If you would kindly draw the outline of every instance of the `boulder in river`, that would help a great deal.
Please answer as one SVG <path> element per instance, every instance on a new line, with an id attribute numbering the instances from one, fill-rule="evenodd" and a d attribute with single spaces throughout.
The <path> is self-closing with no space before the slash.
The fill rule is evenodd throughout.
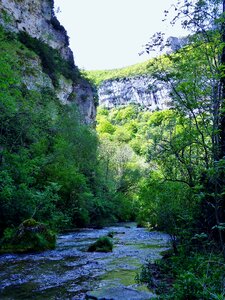
<path id="1" fill-rule="evenodd" d="M 2 240 L 1 245 L 1 252 L 17 252 L 21 253 L 30 252 L 37 252 L 55 248 L 56 239 L 56 235 L 50 230 L 49 230 L 45 224 L 38 222 L 31 218 L 26 220 L 20 224 L 17 230 L 8 237 Z"/>
<path id="2" fill-rule="evenodd" d="M 98 238 L 98 240 L 96 242 L 89 246 L 88 251 L 89 252 L 111 252 L 113 248 L 113 244 L 110 238 L 106 236 L 105 236 Z"/>

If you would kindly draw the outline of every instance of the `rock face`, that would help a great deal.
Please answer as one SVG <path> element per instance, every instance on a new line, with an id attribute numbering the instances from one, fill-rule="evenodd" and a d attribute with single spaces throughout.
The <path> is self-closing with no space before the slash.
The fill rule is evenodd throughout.
<path id="1" fill-rule="evenodd" d="M 170 36 L 167 40 L 167 44 L 168 44 L 166 53 L 167 52 L 174 52 L 180 49 L 186 45 L 187 45 L 188 41 L 188 38 L 186 37 L 176 37 Z"/>
<path id="2" fill-rule="evenodd" d="M 86 124 L 91 124 L 95 122 L 96 116 L 97 97 L 96 93 L 91 86 L 86 80 L 82 79 L 80 79 L 78 84 L 74 85 L 73 90 L 73 92 L 76 98 L 76 102 L 79 108 L 80 112 L 83 117 Z"/>
<path id="3" fill-rule="evenodd" d="M 74 64 L 73 54 L 69 46 L 69 39 L 65 30 L 54 15 L 54 0 L 0 0 L 0 25 L 6 30 L 18 34 L 24 34 L 46 45 L 51 57 L 51 48 L 54 54 L 57 52 L 62 59 L 66 62 L 68 68 L 73 72 L 77 72 L 76 78 L 70 76 L 64 72 L 57 72 L 57 86 L 49 73 L 44 70 L 43 61 L 39 55 L 26 58 L 22 67 L 24 71 L 23 81 L 27 88 L 31 90 L 41 90 L 44 88 L 53 89 L 61 103 L 66 105 L 76 103 L 81 114 L 83 123 L 91 124 L 95 122 L 96 108 L 93 89 L 89 82 L 81 77 L 78 69 Z"/>
<path id="4" fill-rule="evenodd" d="M 141 105 L 152 111 L 159 109 L 165 109 L 170 107 L 170 101 L 169 92 L 163 84 L 155 83 L 153 77 L 146 75 L 138 76 L 124 78 L 107 80 L 102 83 L 98 89 L 99 105 L 108 108 L 130 104 L 132 103 Z"/>
<path id="5" fill-rule="evenodd" d="M 99 104 L 104 107 L 108 108 L 112 108 L 117 106 L 121 106 L 133 103 L 143 106 L 150 111 L 167 109 L 171 107 L 171 102 L 170 93 L 167 87 L 162 83 L 157 82 L 156 80 L 149 75 L 133 75 L 129 77 L 125 78 L 111 79 L 103 81 L 99 87 L 98 92 Z M 168 53 L 176 52 L 177 51 L 188 43 L 188 37 L 171 37 L 167 38 L 165 52 Z"/>
<path id="6" fill-rule="evenodd" d="M 0 8 L 2 17 L 0 19 L 0 24 L 3 25 L 6 29 L 14 32 L 25 31 L 31 36 L 41 40 L 47 44 L 51 47 L 60 51 L 63 57 L 68 60 L 73 60 L 73 54 L 71 50 L 68 46 L 68 37 L 64 28 L 60 24 L 57 20 L 54 15 L 54 0 L 2 0 L 0 4 Z"/>

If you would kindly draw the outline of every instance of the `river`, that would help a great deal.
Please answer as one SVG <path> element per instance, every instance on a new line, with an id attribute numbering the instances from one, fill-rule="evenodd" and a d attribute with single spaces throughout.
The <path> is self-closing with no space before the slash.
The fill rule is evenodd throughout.
<path id="1" fill-rule="evenodd" d="M 63 299 L 79 300 L 88 299 L 104 299 L 145 300 L 150 299 L 154 296 L 145 286 L 137 284 L 135 280 L 136 273 L 140 271 L 141 265 L 148 261 L 153 261 L 160 258 L 160 252 L 164 250 L 168 249 L 168 242 L 169 238 L 167 234 L 156 232 L 150 232 L 143 228 L 137 228 L 135 223 L 126 223 L 100 229 L 81 229 L 70 233 L 58 235 L 56 250 L 46 251 L 41 253 L 16 255 L 8 254 L 0 256 L 0 300 L 18 299 L 23 300 L 30 299 L 41 300 L 46 299 L 50 300 Z M 98 238 L 108 234 L 110 231 L 115 233 L 113 239 L 114 247 L 112 253 L 87 252 L 88 246 Z"/>

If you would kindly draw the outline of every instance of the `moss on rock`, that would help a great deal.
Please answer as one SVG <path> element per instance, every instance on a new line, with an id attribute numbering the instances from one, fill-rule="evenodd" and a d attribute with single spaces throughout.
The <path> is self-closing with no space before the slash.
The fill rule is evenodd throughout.
<path id="1" fill-rule="evenodd" d="M 105 236 L 104 237 L 100 237 L 96 242 L 89 246 L 88 251 L 89 252 L 112 252 L 113 246 L 113 244 L 109 237 Z"/>
<path id="2" fill-rule="evenodd" d="M 55 248 L 56 239 L 56 235 L 52 231 L 48 229 L 46 225 L 38 222 L 33 219 L 27 219 L 19 225 L 18 229 L 16 230 L 7 231 L 0 243 L 0 252 L 16 252 L 20 253 L 31 252 L 37 252 Z"/>

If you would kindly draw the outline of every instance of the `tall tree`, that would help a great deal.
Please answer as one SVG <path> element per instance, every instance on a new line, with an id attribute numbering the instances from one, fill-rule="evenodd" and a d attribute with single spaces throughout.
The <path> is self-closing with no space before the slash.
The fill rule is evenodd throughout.
<path id="1" fill-rule="evenodd" d="M 220 127 L 220 143 L 219 141 L 220 146 L 219 157 L 220 159 L 224 158 L 225 154 L 225 73 L 224 75 L 225 69 L 225 0 L 223 0 L 222 7 L 222 13 L 221 32 L 221 40 L 223 47 L 222 46 L 221 65 L 221 75 L 220 79 L 221 87 L 221 102 L 220 119 L 219 123 Z"/>
<path id="2" fill-rule="evenodd" d="M 184 0 L 177 2 L 177 6 L 174 7 L 177 15 L 173 18 L 172 23 L 180 21 L 184 27 L 190 30 L 190 34 L 187 39 L 186 46 L 181 49 L 175 54 L 171 53 L 166 55 L 158 60 L 156 67 L 156 76 L 157 80 L 163 80 L 167 85 L 170 88 L 174 107 L 190 117 L 198 132 L 200 137 L 199 141 L 202 145 L 205 152 L 206 166 L 199 180 L 202 184 L 204 197 L 202 201 L 202 213 L 204 221 L 204 225 L 212 236 L 218 239 L 222 251 L 225 257 L 225 199 L 224 195 L 225 189 L 224 171 L 225 163 L 225 76 L 225 0 Z M 146 45 L 146 51 L 148 52 L 155 46 L 162 45 L 163 41 L 163 34 L 159 34 L 154 37 L 153 42 Z M 199 126 L 200 122 L 205 125 L 206 131 Z M 209 144 L 208 133 L 212 139 Z M 165 11 L 166 16 L 170 11 Z M 164 64 L 159 64 L 160 59 Z"/>

